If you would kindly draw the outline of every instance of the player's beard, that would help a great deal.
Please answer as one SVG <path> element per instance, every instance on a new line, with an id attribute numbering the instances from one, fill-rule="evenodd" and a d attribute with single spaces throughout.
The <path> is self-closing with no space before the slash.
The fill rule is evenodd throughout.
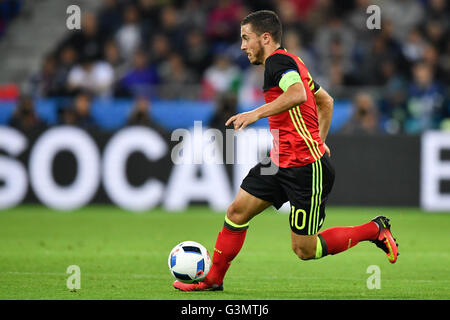
<path id="1" fill-rule="evenodd" d="M 255 51 L 254 56 L 255 58 L 253 62 L 250 62 L 254 65 L 261 65 L 263 63 L 264 55 L 264 50 L 263 46 L 261 42 L 259 42 L 259 47 L 257 51 Z"/>

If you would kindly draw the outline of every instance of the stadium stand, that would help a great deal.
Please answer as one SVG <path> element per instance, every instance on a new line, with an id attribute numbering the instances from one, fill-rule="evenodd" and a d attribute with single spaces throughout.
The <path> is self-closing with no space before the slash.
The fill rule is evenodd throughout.
<path id="1" fill-rule="evenodd" d="M 231 93 L 236 96 L 237 110 L 247 110 L 262 103 L 260 91 L 262 78 L 255 67 L 250 68 L 247 59 L 240 53 L 239 24 L 241 19 L 252 10 L 264 7 L 278 12 L 284 25 L 284 46 L 304 60 L 315 80 L 330 92 L 335 99 L 335 112 L 331 132 L 353 133 L 365 128 L 357 114 L 361 109 L 361 95 L 369 95 L 375 111 L 373 121 L 378 133 L 397 134 L 401 133 L 416 134 L 429 129 L 446 129 L 450 115 L 449 80 L 450 72 L 450 46 L 448 40 L 450 32 L 450 5 L 444 0 L 375 1 L 381 8 L 383 15 L 381 30 L 367 30 L 366 23 L 368 0 L 356 0 L 337 5 L 330 1 L 267 0 L 263 1 L 239 0 L 203 1 L 106 0 L 90 2 L 89 10 L 83 10 L 82 30 L 68 30 L 48 45 L 51 49 L 39 55 L 41 66 L 34 72 L 26 74 L 26 80 L 14 82 L 0 92 L 0 124 L 7 124 L 13 112 L 14 102 L 19 100 L 19 86 L 22 93 L 33 97 L 37 114 L 47 125 L 55 125 L 61 122 L 59 114 L 81 92 L 87 91 L 93 96 L 91 112 L 94 121 L 102 130 L 115 130 L 127 124 L 136 99 L 146 97 L 151 105 L 148 112 L 152 119 L 168 130 L 191 126 L 195 118 L 209 124 L 218 110 L 217 102 L 222 95 Z M 267 121 L 259 121 L 257 125 L 267 126 Z M 48 6 L 57 1 L 47 0 Z M 3 1 L 4 4 L 22 1 Z"/>

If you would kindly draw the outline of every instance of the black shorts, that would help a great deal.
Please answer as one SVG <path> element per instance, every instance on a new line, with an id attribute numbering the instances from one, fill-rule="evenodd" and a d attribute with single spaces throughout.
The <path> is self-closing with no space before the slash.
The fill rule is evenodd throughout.
<path id="1" fill-rule="evenodd" d="M 325 207 L 328 196 L 334 183 L 335 173 L 327 155 L 324 155 L 321 159 L 305 166 L 285 168 L 277 167 L 270 161 L 266 161 L 267 164 L 260 163 L 251 169 L 241 184 L 241 188 L 256 197 L 271 202 L 275 208 L 279 209 L 285 202 L 289 201 L 291 206 L 289 220 L 292 231 L 301 235 L 314 235 L 319 231 L 323 224 L 325 217 Z M 272 174 L 266 174 L 272 172 Z"/>

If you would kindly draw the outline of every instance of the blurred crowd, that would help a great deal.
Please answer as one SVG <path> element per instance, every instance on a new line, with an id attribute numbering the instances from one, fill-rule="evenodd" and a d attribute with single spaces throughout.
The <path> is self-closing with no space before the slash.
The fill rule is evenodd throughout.
<path id="1" fill-rule="evenodd" d="M 263 99 L 262 94 L 263 68 L 251 67 L 240 49 L 240 21 L 253 10 L 270 9 L 278 13 L 283 24 L 283 47 L 302 58 L 316 82 L 329 91 L 336 100 L 343 99 L 351 100 L 354 109 L 352 119 L 342 128 L 341 133 L 419 133 L 429 129 L 449 129 L 450 109 L 449 95 L 450 73 L 450 4 L 445 0 L 360 0 L 344 1 L 322 0 L 165 0 L 104 0 L 98 12 L 83 12 L 82 27 L 80 31 L 71 31 L 42 62 L 42 69 L 31 78 L 33 97 L 75 96 L 72 113 L 61 116 L 62 121 L 89 123 L 89 117 L 78 115 L 79 105 L 93 97 L 134 97 L 142 105 L 142 99 L 218 99 L 229 104 L 231 94 L 237 104 L 258 106 Z M 381 29 L 369 30 L 366 23 L 369 15 L 366 11 L 370 4 L 377 4 L 381 10 Z"/>

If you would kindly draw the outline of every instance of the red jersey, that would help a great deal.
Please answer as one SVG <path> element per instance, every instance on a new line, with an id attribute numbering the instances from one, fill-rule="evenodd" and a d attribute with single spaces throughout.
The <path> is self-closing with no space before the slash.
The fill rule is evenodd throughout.
<path id="1" fill-rule="evenodd" d="M 313 80 L 308 70 L 300 58 L 288 52 L 283 48 L 279 48 L 267 58 L 265 64 L 264 85 L 263 89 L 266 104 L 276 99 L 283 91 L 279 86 L 280 81 L 285 74 L 292 71 L 296 71 L 300 76 L 302 82 L 305 88 L 307 99 L 304 103 L 289 110 L 273 116 L 268 117 L 270 129 L 273 136 L 273 147 L 271 151 L 271 159 L 278 166 L 282 168 L 303 166 L 314 162 L 322 157 L 325 151 L 319 133 L 318 114 L 314 94 L 320 88 Z M 278 138 L 275 131 L 278 130 Z"/>

